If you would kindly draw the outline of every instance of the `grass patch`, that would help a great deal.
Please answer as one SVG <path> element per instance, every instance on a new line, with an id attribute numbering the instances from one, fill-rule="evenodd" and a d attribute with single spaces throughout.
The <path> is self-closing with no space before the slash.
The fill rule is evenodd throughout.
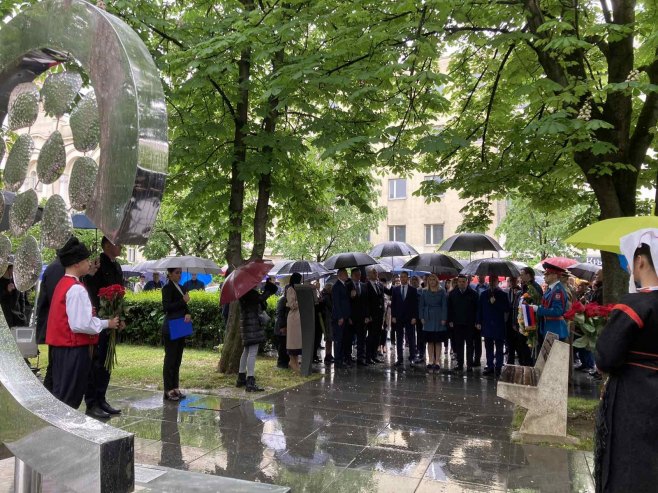
<path id="1" fill-rule="evenodd" d="M 236 376 L 217 373 L 217 364 L 221 354 L 213 350 L 185 348 L 180 373 L 181 387 L 186 389 L 227 396 L 238 396 L 242 398 L 253 398 L 264 395 L 261 393 L 245 393 L 243 389 L 235 389 Z M 117 346 L 118 365 L 113 370 L 111 384 L 119 386 L 162 390 L 162 367 L 164 356 L 164 348 L 121 344 Z M 281 370 L 276 367 L 276 358 L 260 356 L 257 358 L 255 375 L 258 384 L 266 388 L 267 392 L 274 392 L 320 378 L 322 374 L 313 374 L 308 377 L 298 375 L 289 370 Z M 41 345 L 40 366 L 44 370 L 48 363 L 48 346 Z"/>
<path id="2" fill-rule="evenodd" d="M 599 400 L 570 397 L 568 399 L 567 433 L 579 439 L 579 445 L 571 445 L 545 444 L 551 446 L 574 450 L 593 451 L 594 447 L 595 419 L 596 414 L 599 404 Z M 526 414 L 526 410 L 520 407 L 516 406 L 513 417 L 512 426 L 514 431 L 519 431 Z"/>

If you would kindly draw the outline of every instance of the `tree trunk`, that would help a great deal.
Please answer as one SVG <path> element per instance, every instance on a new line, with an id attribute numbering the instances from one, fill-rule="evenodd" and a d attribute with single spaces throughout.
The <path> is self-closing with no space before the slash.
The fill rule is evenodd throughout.
<path id="1" fill-rule="evenodd" d="M 239 363 L 243 347 L 240 331 L 240 306 L 239 302 L 233 302 L 230 306 L 228 319 L 226 327 L 224 342 L 220 359 L 217 370 L 221 373 L 233 374 L 239 372 Z"/>

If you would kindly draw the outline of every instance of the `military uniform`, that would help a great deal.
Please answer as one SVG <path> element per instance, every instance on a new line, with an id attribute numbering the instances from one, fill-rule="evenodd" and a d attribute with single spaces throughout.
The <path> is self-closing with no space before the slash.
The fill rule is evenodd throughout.
<path id="1" fill-rule="evenodd" d="M 567 294 L 562 284 L 558 281 L 549 288 L 542 298 L 541 304 L 537 310 L 537 315 L 541 317 L 540 334 L 542 340 L 548 332 L 553 332 L 563 341 L 567 339 L 569 334 L 568 326 L 564 318 L 564 314 L 567 310 L 568 298 Z"/>

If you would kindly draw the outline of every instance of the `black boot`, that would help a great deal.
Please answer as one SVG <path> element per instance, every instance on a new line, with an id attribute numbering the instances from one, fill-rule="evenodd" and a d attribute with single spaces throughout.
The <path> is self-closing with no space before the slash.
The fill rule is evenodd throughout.
<path id="1" fill-rule="evenodd" d="M 264 391 L 265 389 L 256 385 L 255 378 L 254 376 L 248 376 L 246 380 L 246 391 L 249 392 L 257 392 Z"/>
<path id="2" fill-rule="evenodd" d="M 246 373 L 238 373 L 238 375 L 236 383 L 236 387 L 241 388 L 239 387 L 243 387 L 247 384 L 247 380 Z"/>

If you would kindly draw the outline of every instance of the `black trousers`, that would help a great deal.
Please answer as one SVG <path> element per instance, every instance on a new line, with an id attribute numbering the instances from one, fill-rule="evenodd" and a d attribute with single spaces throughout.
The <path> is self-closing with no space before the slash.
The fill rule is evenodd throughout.
<path id="1" fill-rule="evenodd" d="M 165 353 L 163 365 L 163 379 L 164 391 L 167 392 L 179 388 L 179 372 L 183 353 L 185 346 L 185 337 L 171 341 L 166 333 L 163 338 Z"/>
<path id="2" fill-rule="evenodd" d="M 497 339 L 485 337 L 485 344 L 487 365 L 485 366 L 489 369 L 494 369 L 499 372 L 501 371 L 503 364 L 504 345 L 505 341 L 504 339 Z"/>
<path id="3" fill-rule="evenodd" d="M 464 364 L 464 345 L 466 348 L 466 357 L 467 367 L 471 367 L 474 356 L 474 342 L 476 329 L 475 327 L 464 325 L 456 325 L 451 329 L 452 335 L 452 339 L 453 349 L 456 353 L 457 365 L 463 368 Z"/>
<path id="4" fill-rule="evenodd" d="M 357 341 L 357 360 L 364 361 L 366 358 L 366 345 L 367 329 L 364 320 L 354 320 L 352 325 Z"/>
<path id="5" fill-rule="evenodd" d="M 515 364 L 517 348 L 516 339 L 517 332 L 514 329 L 511 323 L 508 321 L 506 328 L 505 345 L 507 352 L 507 364 L 511 365 Z"/>
<path id="6" fill-rule="evenodd" d="M 372 319 L 367 325 L 366 352 L 366 359 L 373 359 L 377 357 L 377 353 L 378 347 L 381 343 L 382 334 L 386 332 L 382 329 L 383 319 Z"/>
<path id="7" fill-rule="evenodd" d="M 426 344 L 425 337 L 423 331 L 423 324 L 419 321 L 417 321 L 416 326 L 416 337 L 417 357 L 424 361 L 426 358 Z"/>
<path id="8" fill-rule="evenodd" d="M 344 360 L 351 362 L 352 358 L 353 343 L 355 332 L 354 325 L 349 323 L 347 320 L 343 325 L 342 346 L 342 355 Z"/>
<path id="9" fill-rule="evenodd" d="M 99 335 L 98 343 L 95 347 L 92 359 L 92 365 L 87 388 L 85 395 L 85 401 L 88 408 L 98 405 L 106 401 L 106 394 L 110 379 L 110 373 L 105 367 L 105 362 L 107 355 L 109 339 L 109 330 L 103 330 Z"/>
<path id="10" fill-rule="evenodd" d="M 277 350 L 278 354 L 277 361 L 277 367 L 282 368 L 288 368 L 290 360 L 290 356 L 288 355 L 286 346 L 287 336 L 285 335 L 277 335 Z"/>
<path id="11" fill-rule="evenodd" d="M 395 324 L 397 359 L 398 362 L 403 362 L 404 342 L 406 337 L 409 347 L 409 360 L 414 362 L 416 353 L 415 327 L 411 325 L 410 321 L 402 322 L 398 320 Z"/>
<path id="12" fill-rule="evenodd" d="M 53 386 L 52 363 L 53 359 L 52 352 L 52 346 L 48 346 L 48 363 L 43 383 L 45 388 L 52 393 L 53 391 Z"/>
<path id="13" fill-rule="evenodd" d="M 473 357 L 473 366 L 481 364 L 482 352 L 482 340 L 481 331 L 475 329 L 473 339 L 473 346 L 474 350 Z"/>
<path id="14" fill-rule="evenodd" d="M 523 366 L 532 366 L 532 352 L 530 347 L 528 346 L 527 337 L 520 333 L 515 332 L 514 342 L 516 353 L 518 354 L 519 364 Z M 509 362 L 509 357 L 508 360 L 508 364 L 515 364 Z"/>
<path id="15" fill-rule="evenodd" d="M 52 393 L 58 399 L 76 410 L 80 405 L 87 389 L 92 361 L 91 356 L 91 346 L 80 346 L 78 347 L 51 347 L 49 352 L 52 359 L 52 380 L 53 388 Z"/>

